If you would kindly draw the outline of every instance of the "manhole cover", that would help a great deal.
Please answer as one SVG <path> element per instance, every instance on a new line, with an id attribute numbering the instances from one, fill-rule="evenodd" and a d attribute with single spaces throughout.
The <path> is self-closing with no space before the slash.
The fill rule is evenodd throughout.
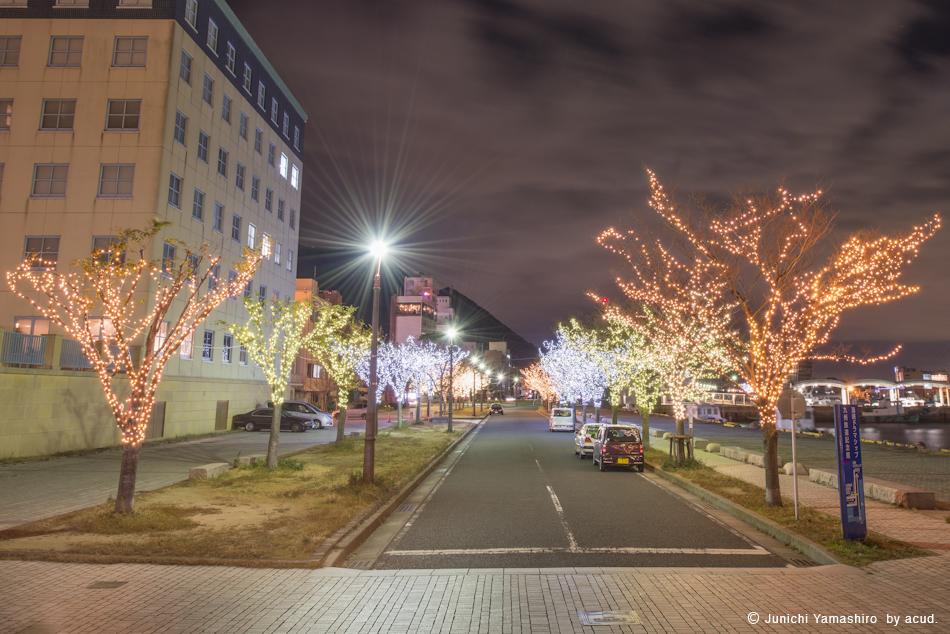
<path id="1" fill-rule="evenodd" d="M 349 563 L 349 568 L 368 569 L 372 562 L 373 561 L 367 560 L 365 561 L 357 561 Z"/>
<path id="2" fill-rule="evenodd" d="M 417 507 L 417 505 L 404 505 L 397 510 L 397 512 L 410 512 L 414 511 Z"/>
<path id="3" fill-rule="evenodd" d="M 126 584 L 128 582 L 108 581 L 104 581 L 102 582 L 96 582 L 88 586 L 87 585 L 87 589 L 114 589 Z"/>
<path id="4" fill-rule="evenodd" d="M 635 611 L 578 611 L 579 618 L 582 625 L 596 626 L 597 625 L 641 625 L 641 622 L 637 616 Z"/>

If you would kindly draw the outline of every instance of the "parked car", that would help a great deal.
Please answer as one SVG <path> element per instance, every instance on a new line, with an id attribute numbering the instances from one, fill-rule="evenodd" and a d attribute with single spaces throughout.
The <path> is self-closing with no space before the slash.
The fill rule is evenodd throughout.
<path id="1" fill-rule="evenodd" d="M 249 432 L 271 428 L 273 413 L 273 408 L 260 408 L 247 413 L 233 416 L 232 423 L 232 429 L 243 429 Z M 289 412 L 281 411 L 280 430 L 285 431 L 302 432 L 315 427 L 314 421 L 301 418 Z"/>
<path id="2" fill-rule="evenodd" d="M 359 418 L 366 421 L 368 403 L 363 402 L 350 403 L 347 412 L 347 418 Z"/>
<path id="3" fill-rule="evenodd" d="M 644 469 L 644 460 L 642 440 L 639 431 L 636 427 L 624 425 L 603 425 L 593 441 L 592 463 L 599 465 L 600 471 L 605 471 L 608 466 L 626 466 L 634 468 L 641 473 Z"/>
<path id="4" fill-rule="evenodd" d="M 601 426 L 599 423 L 586 423 L 579 428 L 575 434 L 575 454 L 582 459 L 587 455 L 593 455 L 593 440 L 596 436 Z"/>
<path id="5" fill-rule="evenodd" d="M 316 428 L 333 427 L 333 418 L 329 413 L 324 412 L 314 405 L 303 401 L 285 401 L 282 405 L 282 410 L 300 418 L 314 421 Z M 266 404 L 267 407 L 273 407 L 273 403 L 269 400 Z"/>
<path id="6" fill-rule="evenodd" d="M 492 415 L 497 414 L 504 415 L 504 410 L 503 406 L 499 403 L 492 403 L 489 407 L 489 414 Z"/>
<path id="7" fill-rule="evenodd" d="M 557 430 L 574 432 L 574 410 L 567 408 L 553 408 L 549 420 L 549 431 L 553 432 Z"/>

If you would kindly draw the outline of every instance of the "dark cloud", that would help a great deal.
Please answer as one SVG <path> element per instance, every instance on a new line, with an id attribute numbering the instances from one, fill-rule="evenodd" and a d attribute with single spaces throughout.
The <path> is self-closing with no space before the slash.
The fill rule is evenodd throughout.
<path id="1" fill-rule="evenodd" d="M 902 229 L 945 207 L 950 194 L 950 127 L 945 120 L 950 88 L 950 6 L 945 1 L 876 3 L 871 11 L 863 0 L 757 3 L 732 0 L 656 0 L 583 3 L 572 0 L 458 0 L 451 2 L 385 0 L 233 0 L 232 6 L 309 113 L 305 167 L 302 242 L 313 246 L 352 245 L 335 253 L 318 277 L 341 280 L 356 270 L 346 265 L 367 230 L 382 223 L 405 230 L 406 266 L 435 274 L 443 286 L 453 285 L 524 336 L 540 344 L 556 322 L 592 308 L 584 292 L 616 293 L 614 274 L 621 264 L 593 242 L 605 227 L 636 228 L 638 219 L 651 223 L 643 165 L 653 168 L 666 183 L 719 200 L 743 185 L 775 186 L 781 179 L 793 193 L 820 186 L 830 192 L 842 235 L 865 228 Z M 945 341 L 950 295 L 944 272 L 950 268 L 950 228 L 926 245 L 905 281 L 921 286 L 920 294 L 883 307 L 860 309 L 843 321 L 840 339 L 891 340 L 893 324 L 914 322 L 900 337 Z"/>

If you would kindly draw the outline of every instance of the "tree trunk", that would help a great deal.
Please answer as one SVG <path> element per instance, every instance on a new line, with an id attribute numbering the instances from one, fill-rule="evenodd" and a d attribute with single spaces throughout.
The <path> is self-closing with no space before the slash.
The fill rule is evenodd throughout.
<path id="1" fill-rule="evenodd" d="M 401 399 L 397 403 L 397 421 L 396 428 L 399 429 L 402 427 L 402 404 L 403 406 Z"/>
<path id="2" fill-rule="evenodd" d="M 682 438 L 678 439 L 676 444 L 677 450 L 677 464 L 682 465 L 684 460 L 683 454 L 685 449 L 685 444 Z M 677 417 L 675 427 L 675 434 L 682 437 L 685 433 L 685 421 Z"/>
<path id="3" fill-rule="evenodd" d="M 586 424 L 586 415 L 587 405 L 588 405 L 586 401 L 584 401 L 582 405 L 582 421 L 581 425 Z"/>
<path id="4" fill-rule="evenodd" d="M 619 406 L 612 398 L 612 424 L 618 424 L 618 418 Z"/>
<path id="5" fill-rule="evenodd" d="M 778 468 L 778 454 L 777 444 L 778 434 L 775 425 L 773 413 L 772 420 L 767 423 L 763 416 L 763 443 L 765 458 L 765 496 L 766 504 L 770 506 L 783 506 L 781 495 Z"/>
<path id="6" fill-rule="evenodd" d="M 117 494 L 115 510 L 116 513 L 131 513 L 133 509 L 135 488 L 137 472 L 139 451 L 141 447 L 141 442 L 137 443 L 127 443 L 123 445 L 120 472 L 120 480 Z"/>
<path id="7" fill-rule="evenodd" d="M 644 414 L 643 409 L 639 407 L 640 415 L 642 422 L 642 443 L 644 450 L 648 449 L 650 447 L 649 420 L 649 413 Z"/>
<path id="8" fill-rule="evenodd" d="M 341 443 L 345 437 L 345 431 L 346 415 L 348 407 L 348 402 L 343 402 L 340 406 L 337 423 L 337 435 L 336 442 Z"/>
<path id="9" fill-rule="evenodd" d="M 431 400 L 427 394 L 427 407 L 426 411 L 427 417 L 431 419 Z"/>
<path id="10" fill-rule="evenodd" d="M 281 406 L 275 401 L 273 401 L 274 405 L 267 450 L 266 465 L 269 470 L 277 467 L 278 461 L 277 451 L 279 438 L 281 414 Z"/>

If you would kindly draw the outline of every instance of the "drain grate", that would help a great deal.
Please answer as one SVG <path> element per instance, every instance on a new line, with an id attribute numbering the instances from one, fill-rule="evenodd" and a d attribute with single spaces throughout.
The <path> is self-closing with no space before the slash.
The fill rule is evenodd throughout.
<path id="1" fill-rule="evenodd" d="M 801 558 L 795 559 L 788 560 L 797 567 L 810 567 L 817 566 L 816 562 L 806 559 Z"/>
<path id="2" fill-rule="evenodd" d="M 597 625 L 642 625 L 635 611 L 578 611 L 579 618 L 582 625 L 596 626 Z"/>
<path id="3" fill-rule="evenodd" d="M 365 560 L 363 561 L 358 561 L 350 562 L 348 566 L 350 568 L 364 569 L 368 569 L 373 562 L 370 560 Z"/>
<path id="4" fill-rule="evenodd" d="M 114 589 L 126 584 L 128 582 L 108 581 L 104 581 L 102 582 L 96 582 L 88 586 L 87 585 L 87 589 Z"/>
<path id="5" fill-rule="evenodd" d="M 414 511 L 417 507 L 417 505 L 404 505 L 397 510 L 397 512 L 410 512 Z"/>

